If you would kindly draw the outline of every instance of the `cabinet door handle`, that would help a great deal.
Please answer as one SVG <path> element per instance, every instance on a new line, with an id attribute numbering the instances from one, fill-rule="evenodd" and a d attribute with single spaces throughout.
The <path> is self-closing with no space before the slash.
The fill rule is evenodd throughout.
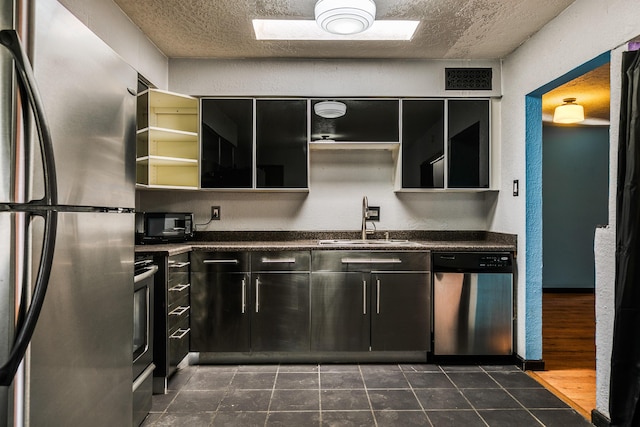
<path id="1" fill-rule="evenodd" d="M 280 258 L 272 259 L 264 257 L 261 260 L 261 262 L 266 264 L 275 263 L 284 263 L 295 264 L 297 259 L 293 258 Z"/>
<path id="2" fill-rule="evenodd" d="M 342 258 L 341 260 L 342 264 L 398 264 L 402 263 L 402 260 L 398 258 L 371 258 L 367 259 L 349 258 Z"/>
<path id="3" fill-rule="evenodd" d="M 205 264 L 239 264 L 239 260 L 235 259 L 207 259 L 202 261 Z"/>
<path id="4" fill-rule="evenodd" d="M 182 307 L 184 306 L 179 306 L 167 314 L 171 315 L 180 316 L 182 315 L 190 309 L 190 306 Z"/>
<path id="5" fill-rule="evenodd" d="M 367 303 L 366 305 L 367 300 L 366 296 L 367 292 L 367 284 L 366 280 L 363 280 L 363 315 L 366 315 L 367 313 Z"/>
<path id="6" fill-rule="evenodd" d="M 260 287 L 260 283 L 258 278 L 256 278 L 256 313 L 259 313 L 259 307 L 260 303 L 259 301 Z"/>
<path id="7" fill-rule="evenodd" d="M 376 314 L 379 314 L 380 312 L 380 281 L 378 278 L 376 281 Z"/>
<path id="8" fill-rule="evenodd" d="M 182 285 L 177 285 L 172 287 L 167 290 L 170 292 L 181 292 L 190 287 L 190 284 L 180 284 Z"/>
<path id="9" fill-rule="evenodd" d="M 190 332 L 190 328 L 186 328 L 188 329 L 179 329 L 172 334 L 169 338 L 172 339 L 180 339 L 184 338 L 184 336 Z"/>
<path id="10" fill-rule="evenodd" d="M 242 314 L 245 314 L 246 308 L 246 280 L 244 279 L 242 279 L 242 305 L 241 309 Z"/>

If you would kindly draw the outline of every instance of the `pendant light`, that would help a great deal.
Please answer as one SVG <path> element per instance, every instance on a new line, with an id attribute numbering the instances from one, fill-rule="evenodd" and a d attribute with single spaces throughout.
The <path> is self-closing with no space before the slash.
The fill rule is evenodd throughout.
<path id="1" fill-rule="evenodd" d="M 566 124 L 577 123 L 585 120 L 584 115 L 584 110 L 583 106 L 575 103 L 576 98 L 566 98 L 562 100 L 565 103 L 555 108 L 553 122 L 557 123 Z"/>
<path id="2" fill-rule="evenodd" d="M 318 0 L 315 5 L 315 19 L 319 26 L 326 31 L 333 34 L 346 35 L 356 34 L 364 31 L 372 25 L 375 19 L 376 6 L 373 0 Z"/>

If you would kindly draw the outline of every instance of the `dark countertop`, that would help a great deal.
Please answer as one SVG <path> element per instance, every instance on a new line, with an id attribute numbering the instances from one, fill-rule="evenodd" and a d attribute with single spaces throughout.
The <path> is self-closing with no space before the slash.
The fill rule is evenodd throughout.
<path id="1" fill-rule="evenodd" d="M 343 244 L 319 244 L 319 240 L 341 239 L 359 239 L 358 235 L 350 232 L 329 233 L 321 232 L 237 232 L 201 233 L 196 240 L 183 243 L 151 245 L 137 245 L 134 250 L 138 253 L 157 253 L 171 256 L 191 251 L 275 251 L 302 250 L 325 250 L 408 251 L 424 250 L 435 251 L 500 251 L 515 252 L 517 248 L 516 236 L 507 234 L 483 232 L 401 232 L 390 232 L 394 241 L 375 244 L 357 244 L 353 243 Z M 371 239 L 384 240 L 382 236 L 375 235 Z M 410 240 L 410 244 L 396 240 Z M 212 239 L 202 240 L 208 237 Z"/>

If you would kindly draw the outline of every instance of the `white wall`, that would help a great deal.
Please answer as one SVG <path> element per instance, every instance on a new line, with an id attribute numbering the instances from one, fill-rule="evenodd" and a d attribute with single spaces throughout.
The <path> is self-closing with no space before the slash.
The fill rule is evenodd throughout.
<path id="1" fill-rule="evenodd" d="M 157 48 L 112 0 L 58 0 L 88 27 L 101 38 L 126 61 L 141 74 L 159 88 L 167 89 L 168 80 L 168 60 Z"/>
<path id="2" fill-rule="evenodd" d="M 525 183 L 526 160 L 525 155 L 525 96 L 529 93 L 599 55 L 617 47 L 640 33 L 640 3 L 636 0 L 616 0 L 604 2 L 599 0 L 582 0 L 574 3 L 558 17 L 546 26 L 506 59 L 503 64 L 502 135 L 502 188 L 490 226 L 491 231 L 514 233 L 518 235 L 519 254 L 525 254 L 526 240 L 526 208 L 524 197 L 511 197 L 510 188 L 513 179 L 519 179 L 521 184 Z M 615 261 L 610 252 L 611 233 L 615 234 L 615 228 L 613 223 L 609 231 L 601 232 L 596 247 L 596 258 L 601 272 L 596 279 L 597 297 L 597 343 L 598 379 L 597 410 L 608 415 L 608 378 L 602 377 L 609 362 L 610 338 L 609 330 L 613 313 L 612 307 L 605 311 L 601 308 L 608 303 L 614 286 L 608 267 Z M 537 310 L 532 316 L 518 323 L 518 346 L 520 355 L 527 356 L 520 351 L 526 348 L 527 341 L 541 341 L 541 336 L 526 336 L 527 330 L 537 330 L 527 323 L 541 322 L 541 313 Z M 518 282 L 518 312 L 530 314 L 525 306 L 526 285 L 524 274 L 520 274 Z M 617 126 L 616 109 L 612 107 L 611 146 L 611 161 L 615 163 L 617 142 Z M 610 195 L 610 221 L 615 219 L 614 190 Z M 610 171 L 611 188 L 616 188 L 615 166 Z M 525 272 L 525 256 L 518 258 L 519 271 Z M 619 73 L 619 66 L 612 62 L 612 75 Z M 612 104 L 616 103 L 615 89 L 612 83 Z"/>
<path id="3" fill-rule="evenodd" d="M 145 210 L 162 210 L 195 212 L 197 224 L 206 222 L 210 215 L 212 205 L 221 205 L 222 219 L 196 229 L 203 231 L 231 230 L 260 231 L 279 230 L 322 231 L 352 231 L 360 229 L 362 197 L 366 195 L 370 205 L 381 207 L 381 221 L 376 224 L 379 230 L 485 230 L 487 226 L 487 211 L 494 197 L 485 193 L 417 194 L 395 194 L 393 185 L 394 167 L 390 151 L 348 151 L 342 152 L 312 151 L 310 172 L 311 184 L 309 193 L 266 193 L 219 192 L 149 191 L 140 192 L 140 209 Z"/>

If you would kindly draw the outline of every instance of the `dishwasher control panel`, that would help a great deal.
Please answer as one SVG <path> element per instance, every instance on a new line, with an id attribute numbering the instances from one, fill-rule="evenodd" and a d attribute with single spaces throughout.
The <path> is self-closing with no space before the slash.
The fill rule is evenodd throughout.
<path id="1" fill-rule="evenodd" d="M 506 252 L 435 252 L 433 255 L 432 270 L 435 272 L 498 272 L 512 273 L 513 269 L 513 257 L 512 253 Z"/>

